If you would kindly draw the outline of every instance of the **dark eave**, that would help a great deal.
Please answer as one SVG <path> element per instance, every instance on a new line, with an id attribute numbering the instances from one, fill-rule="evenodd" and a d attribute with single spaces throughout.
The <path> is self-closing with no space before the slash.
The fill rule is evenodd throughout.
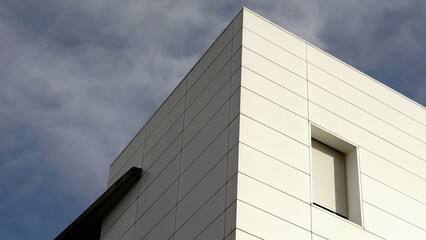
<path id="1" fill-rule="evenodd" d="M 142 170 L 136 167 L 132 167 L 108 189 L 88 208 L 75 220 L 61 233 L 54 240 L 74 240 L 78 239 L 97 240 L 100 238 L 100 234 L 102 222 L 103 219 L 141 177 Z"/>

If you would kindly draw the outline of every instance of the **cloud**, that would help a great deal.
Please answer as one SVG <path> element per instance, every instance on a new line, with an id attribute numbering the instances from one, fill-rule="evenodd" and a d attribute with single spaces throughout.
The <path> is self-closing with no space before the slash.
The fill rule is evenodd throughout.
<path id="1" fill-rule="evenodd" d="M 421 103 L 426 104 L 426 94 L 424 62 L 421 57 L 425 54 L 424 3 L 417 1 L 388 1 L 384 3 L 376 1 L 347 2 L 337 1 L 251 1 L 236 2 L 223 0 L 206 2 L 185 0 L 181 1 L 91 0 L 60 1 L 48 0 L 36 1 L 6 0 L 0 3 L 0 134 L 0 169 L 7 169 L 0 172 L 0 190 L 3 195 L 0 199 L 0 239 L 52 238 L 64 228 L 105 189 L 109 165 L 229 22 L 244 5 L 353 65 L 358 67 L 403 92 Z"/>

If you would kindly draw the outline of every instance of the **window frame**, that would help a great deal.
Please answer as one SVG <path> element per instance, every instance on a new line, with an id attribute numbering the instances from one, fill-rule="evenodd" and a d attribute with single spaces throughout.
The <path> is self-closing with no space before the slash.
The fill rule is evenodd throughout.
<path id="1" fill-rule="evenodd" d="M 324 210 L 333 214 L 337 217 L 342 218 L 362 227 L 364 226 L 362 199 L 360 164 L 359 148 L 356 144 L 352 143 L 338 135 L 316 125 L 310 123 L 310 136 L 309 140 L 310 162 L 311 205 Z M 314 193 L 313 185 L 314 187 L 312 175 L 313 170 L 312 145 L 311 139 L 314 139 L 345 154 L 346 168 L 346 174 L 347 210 L 348 216 L 346 218 L 323 206 L 314 202 L 313 191 Z"/>

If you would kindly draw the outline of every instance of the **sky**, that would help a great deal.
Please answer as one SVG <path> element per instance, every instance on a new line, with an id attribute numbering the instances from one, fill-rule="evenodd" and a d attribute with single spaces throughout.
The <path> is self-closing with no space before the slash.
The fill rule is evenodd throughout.
<path id="1" fill-rule="evenodd" d="M 426 1 L 420 0 L 321 0 L 292 0 L 246 1 L 224 0 L 206 1 L 184 0 L 75 0 L 71 1 L 43 0 L 0 0 L 0 239 L 53 239 L 106 190 L 109 166 L 123 149 L 239 11 L 244 6 L 263 16 L 425 106 L 426 96 Z"/>

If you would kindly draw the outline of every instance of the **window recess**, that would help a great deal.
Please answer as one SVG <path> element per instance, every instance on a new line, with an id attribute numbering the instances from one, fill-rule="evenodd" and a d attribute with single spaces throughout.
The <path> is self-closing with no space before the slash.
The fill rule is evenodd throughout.
<path id="1" fill-rule="evenodd" d="M 362 226 L 362 220 L 360 190 L 358 162 L 358 156 L 356 147 L 317 127 L 312 125 L 311 129 L 312 183 L 313 204 L 319 207 L 351 221 Z"/>

